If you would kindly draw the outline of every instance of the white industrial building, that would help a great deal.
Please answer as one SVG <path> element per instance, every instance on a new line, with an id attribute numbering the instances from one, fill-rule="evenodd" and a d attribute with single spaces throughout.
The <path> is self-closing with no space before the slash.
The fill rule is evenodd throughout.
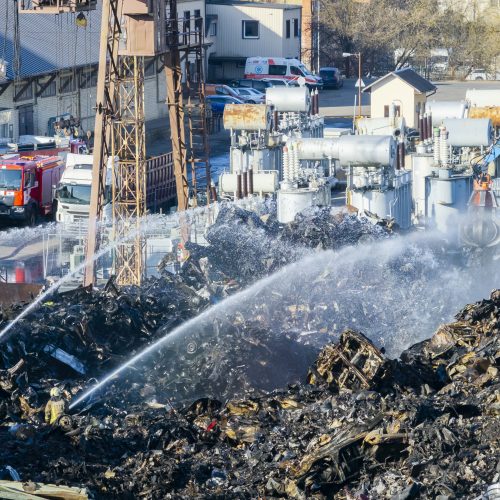
<path id="1" fill-rule="evenodd" d="M 243 77 L 246 57 L 261 56 L 288 57 L 300 59 L 301 6 L 292 4 L 232 1 L 220 0 L 207 0 L 206 6 L 207 30 L 211 37 L 206 40 L 213 43 L 208 50 L 208 81 L 224 81 Z"/>

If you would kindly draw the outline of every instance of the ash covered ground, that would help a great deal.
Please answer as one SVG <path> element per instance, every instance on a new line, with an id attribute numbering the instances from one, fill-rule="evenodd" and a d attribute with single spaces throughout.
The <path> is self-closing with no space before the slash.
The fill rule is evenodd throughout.
<path id="1" fill-rule="evenodd" d="M 111 283 L 102 291 L 79 290 L 52 296 L 20 321 L 4 336 L 0 357 L 0 440 L 0 467 L 13 467 L 23 480 L 85 486 L 95 498 L 275 498 L 392 498 L 476 497 L 498 478 L 500 469 L 495 450 L 498 445 L 500 343 L 498 339 L 500 293 L 460 312 L 464 304 L 488 297 L 500 281 L 496 251 L 453 251 L 437 234 L 398 235 L 357 216 L 333 210 L 315 210 L 298 217 L 291 225 L 281 227 L 271 215 L 260 216 L 228 205 L 208 233 L 209 247 L 189 244 L 190 258 L 177 276 L 165 272 L 138 288 L 119 289 Z M 374 374 L 360 384 L 348 377 L 342 385 L 327 348 L 343 348 L 344 331 L 363 332 L 383 358 Z M 78 402 L 69 412 L 74 418 L 69 428 L 43 426 L 43 408 L 53 385 L 61 388 L 68 401 Z M 63 350 L 79 361 L 80 372 L 51 356 L 55 347 Z M 3 312 L 3 326 L 20 311 L 20 307 Z M 90 394 L 85 393 L 103 379 L 107 382 Z"/>

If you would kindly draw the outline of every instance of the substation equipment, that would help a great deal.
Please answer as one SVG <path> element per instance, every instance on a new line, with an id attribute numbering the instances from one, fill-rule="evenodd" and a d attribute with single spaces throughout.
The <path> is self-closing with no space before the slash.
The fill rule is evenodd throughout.
<path id="1" fill-rule="evenodd" d="M 266 93 L 266 103 L 259 105 L 244 104 L 240 105 L 226 105 L 223 119 L 225 129 L 230 130 L 231 142 L 229 171 L 221 174 L 219 178 L 219 192 L 221 197 L 232 199 L 240 199 L 255 194 L 262 196 L 275 195 L 283 178 L 284 147 L 288 139 L 295 137 L 323 137 L 324 120 L 319 116 L 318 91 L 309 92 L 306 86 L 285 88 L 267 88 Z"/>

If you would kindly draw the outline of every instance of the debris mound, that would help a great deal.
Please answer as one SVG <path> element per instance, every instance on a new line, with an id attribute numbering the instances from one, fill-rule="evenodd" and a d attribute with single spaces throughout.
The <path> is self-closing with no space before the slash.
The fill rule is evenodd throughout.
<path id="1" fill-rule="evenodd" d="M 498 451 L 500 431 L 500 290 L 494 291 L 489 298 L 463 308 L 452 323 L 441 325 L 432 338 L 409 347 L 396 359 L 387 358 L 380 345 L 363 334 L 370 323 L 383 318 L 388 325 L 395 324 L 394 312 L 360 297 L 374 293 L 376 282 L 394 276 L 399 286 L 386 279 L 396 301 L 409 294 L 418 299 L 418 280 L 429 268 L 415 263 L 418 247 L 398 253 L 376 268 L 355 263 L 335 275 L 324 264 L 338 254 L 322 252 L 315 283 L 306 284 L 298 271 L 293 289 L 246 289 L 257 301 L 244 313 L 239 310 L 236 291 L 306 255 L 320 255 L 311 251 L 335 249 L 372 239 L 388 238 L 390 232 L 349 214 L 323 209 L 305 213 L 288 226 L 280 226 L 271 216 L 261 217 L 230 206 L 208 233 L 209 247 L 189 244 L 190 257 L 177 276 L 164 273 L 140 286 L 117 289 L 111 281 L 103 291 L 83 289 L 56 295 L 13 327 L 0 352 L 0 492 L 12 482 L 31 485 L 52 484 L 84 488 L 95 498 L 325 498 L 477 498 L 500 479 Z M 188 328 L 192 334 L 153 354 L 149 364 L 132 367 L 52 426 L 44 423 L 44 408 L 53 387 L 58 387 L 68 402 L 139 350 L 204 312 L 229 295 L 236 306 Z M 326 292 L 344 285 L 349 293 L 349 303 L 343 308 Z M 439 313 L 439 301 L 420 315 Z M 14 317 L 19 310 L 3 311 L 2 320 Z M 309 340 L 313 331 L 321 346 Z M 357 315 L 356 329 L 350 322 Z"/>
<path id="2" fill-rule="evenodd" d="M 311 367 L 307 382 L 259 396 L 222 402 L 204 397 L 176 410 L 165 401 L 148 400 L 148 384 L 142 386 L 143 402 L 127 402 L 127 387 L 114 386 L 122 390 L 122 406 L 101 401 L 74 416 L 71 430 L 45 427 L 39 422 L 44 390 L 35 382 L 20 391 L 19 366 L 1 372 L 2 416 L 0 462 L 12 468 L 25 480 L 85 487 L 99 498 L 213 498 L 224 495 L 230 498 L 278 497 L 297 498 L 438 498 L 475 498 L 499 479 L 500 383 L 500 290 L 494 291 L 490 298 L 465 307 L 451 324 L 441 326 L 432 338 L 406 350 L 399 360 L 388 360 L 366 337 L 355 331 L 345 331 L 337 344 L 325 346 Z"/>

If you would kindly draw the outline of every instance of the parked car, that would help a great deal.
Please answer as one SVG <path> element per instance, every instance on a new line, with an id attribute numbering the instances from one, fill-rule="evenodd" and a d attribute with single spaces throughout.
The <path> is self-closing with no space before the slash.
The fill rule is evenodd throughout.
<path id="1" fill-rule="evenodd" d="M 473 69 L 466 78 L 466 80 L 494 80 L 496 76 L 490 73 L 485 69 Z"/>
<path id="2" fill-rule="evenodd" d="M 222 84 L 218 84 L 206 83 L 205 86 L 205 93 L 208 97 L 208 95 L 227 95 L 238 99 L 240 98 L 238 94 L 235 89 L 227 85 Z"/>
<path id="3" fill-rule="evenodd" d="M 320 69 L 320 75 L 323 82 L 323 88 L 328 89 L 326 88 L 338 89 L 343 86 L 343 79 L 339 69 L 334 67 L 324 67 Z"/>
<path id="4" fill-rule="evenodd" d="M 272 83 L 268 81 L 263 80 L 249 79 L 242 79 L 236 80 L 231 82 L 231 86 L 237 88 L 242 87 L 249 88 L 253 88 L 264 93 L 267 88 L 273 87 Z"/>
<path id="5" fill-rule="evenodd" d="M 253 88 L 238 87 L 233 89 L 234 92 L 237 93 L 239 98 L 245 102 L 251 104 L 259 104 L 264 103 L 265 99 L 265 94 Z"/>
<path id="6" fill-rule="evenodd" d="M 206 100 L 211 106 L 212 112 L 218 114 L 216 113 L 223 114 L 224 110 L 226 104 L 243 104 L 244 102 L 240 99 L 234 97 L 222 95 L 206 95 Z"/>

